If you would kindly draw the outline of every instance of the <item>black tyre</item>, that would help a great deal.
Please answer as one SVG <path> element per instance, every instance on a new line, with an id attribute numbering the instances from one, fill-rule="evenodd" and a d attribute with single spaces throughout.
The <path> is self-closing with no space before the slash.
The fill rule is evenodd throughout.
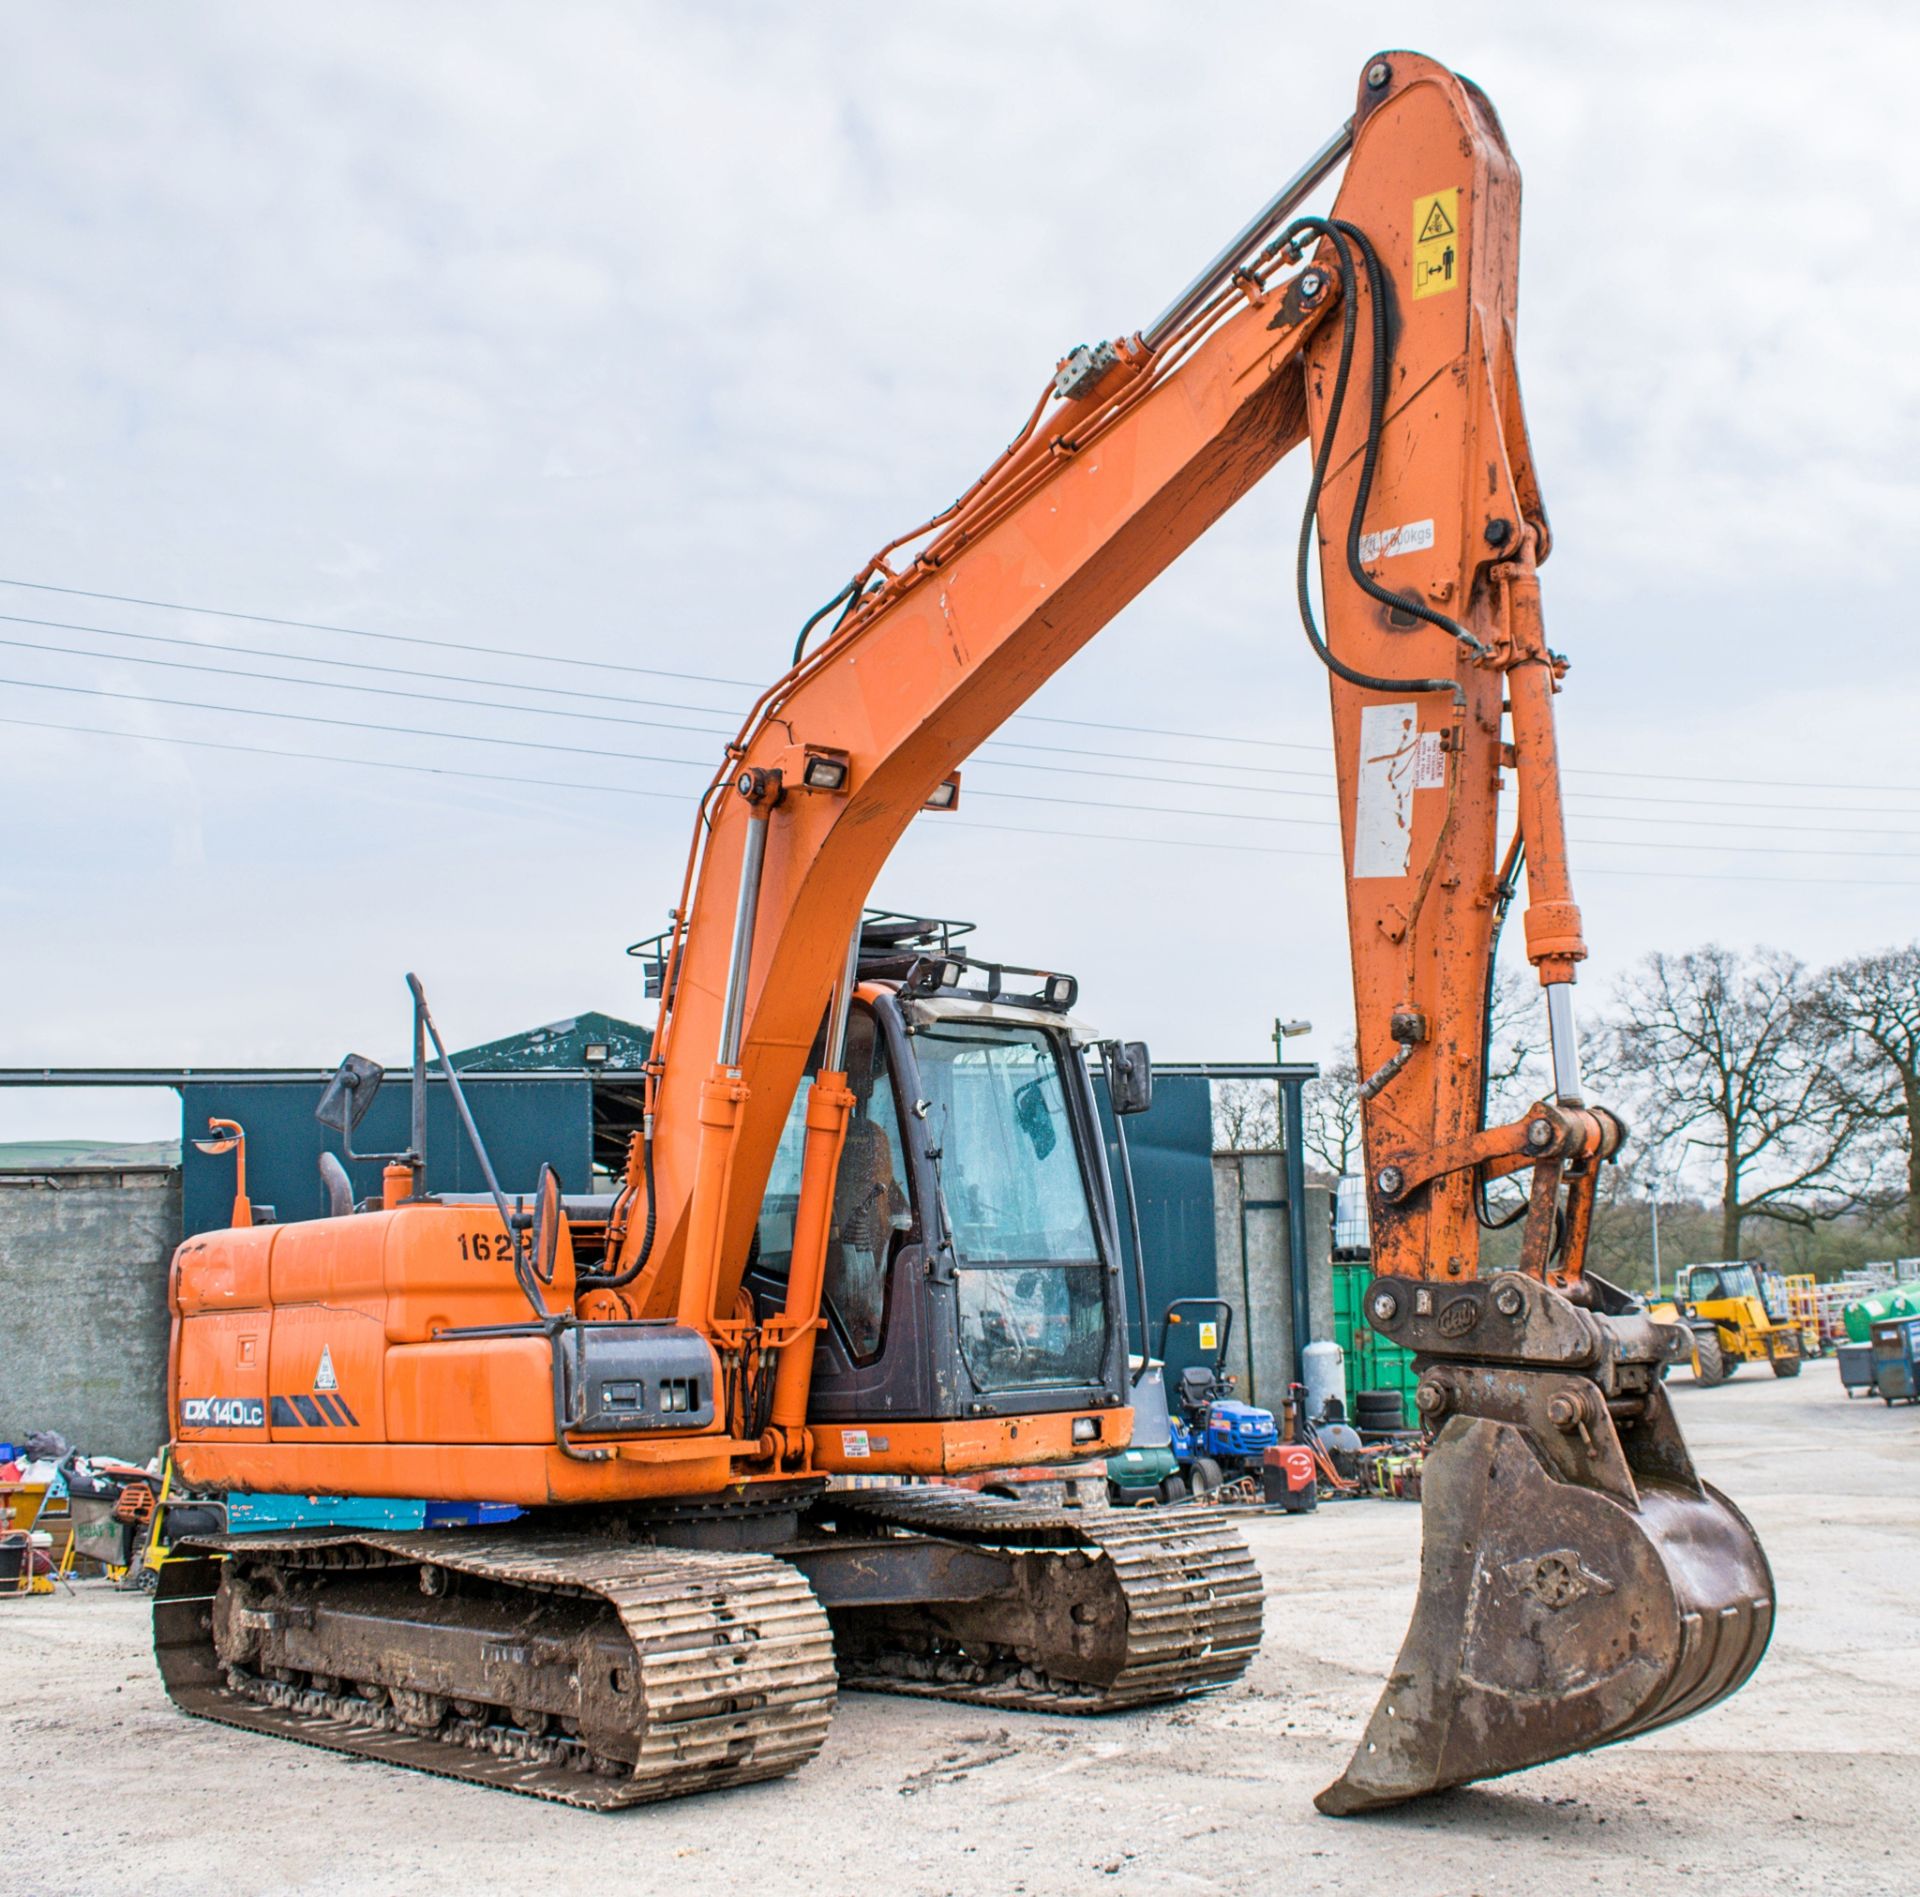
<path id="1" fill-rule="evenodd" d="M 1355 1421 L 1361 1430 L 1377 1432 L 1402 1430 L 1405 1426 L 1405 1409 L 1403 1393 L 1397 1390 L 1359 1391 L 1355 1401 Z"/>
<path id="2" fill-rule="evenodd" d="M 1217 1462 L 1208 1457 L 1199 1457 L 1194 1459 L 1190 1469 L 1192 1492 L 1200 1498 L 1215 1493 L 1223 1486 L 1224 1480 L 1223 1472 Z"/>
<path id="3" fill-rule="evenodd" d="M 1710 1388 L 1717 1382 L 1724 1382 L 1733 1375 L 1726 1362 L 1726 1352 L 1720 1348 L 1720 1336 L 1714 1331 L 1694 1331 L 1693 1336 L 1693 1382 L 1700 1382 Z"/>
<path id="4" fill-rule="evenodd" d="M 1797 1349 L 1787 1356 L 1773 1358 L 1772 1363 L 1773 1374 L 1778 1378 L 1790 1378 L 1799 1376 L 1802 1366 L 1802 1358 Z"/>
<path id="5" fill-rule="evenodd" d="M 1711 1387 L 1724 1383 L 1732 1373 L 1717 1333 L 1695 1333 L 1695 1379 L 1700 1385 Z"/>
<path id="6" fill-rule="evenodd" d="M 1186 1482 L 1179 1474 L 1171 1474 L 1164 1478 L 1158 1487 L 1157 1493 L 1161 1502 L 1167 1505 L 1175 1505 L 1187 1501 L 1190 1493 Z"/>

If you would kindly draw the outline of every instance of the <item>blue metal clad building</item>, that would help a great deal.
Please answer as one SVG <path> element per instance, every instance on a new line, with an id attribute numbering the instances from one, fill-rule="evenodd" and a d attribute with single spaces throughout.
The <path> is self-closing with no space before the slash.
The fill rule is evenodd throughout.
<path id="1" fill-rule="evenodd" d="M 1157 1335 L 1160 1313 L 1175 1298 L 1215 1295 L 1217 1286 L 1211 1085 L 1207 1079 L 1156 1074 L 1152 1108 L 1128 1120 L 1128 1143 L 1138 1199 L 1152 1325 Z M 1132 1290 L 1132 1247 L 1125 1206 L 1118 1182 L 1118 1156 L 1104 1085 L 1096 1085 L 1110 1168 L 1115 1177 L 1128 1291 Z M 1132 1349 L 1140 1348 L 1139 1318 L 1128 1295 Z"/>
<path id="2" fill-rule="evenodd" d="M 543 1163 L 552 1164 L 566 1191 L 595 1190 L 594 1167 L 617 1172 L 641 1112 L 640 1071 L 652 1043 L 649 1029 L 597 1012 L 588 1012 L 452 1055 L 497 1176 L 507 1192 L 532 1192 Z M 341 1139 L 313 1118 L 324 1076 L 232 1073 L 179 1079 L 183 1111 L 183 1230 L 188 1235 L 225 1226 L 230 1215 L 234 1181 L 233 1156 L 200 1154 L 192 1143 L 213 1116 L 238 1121 L 246 1130 L 249 1196 L 284 1222 L 323 1216 L 327 1207 L 317 1165 L 323 1149 L 346 1161 Z M 427 1090 L 427 1180 L 433 1192 L 482 1193 L 486 1184 L 444 1078 L 430 1067 Z M 352 1139 L 360 1152 L 398 1152 L 408 1140 L 409 1074 L 392 1069 Z M 347 1160 L 356 1198 L 380 1197 L 382 1163 Z"/>
<path id="3" fill-rule="evenodd" d="M 204 1156 L 192 1144 L 212 1116 L 237 1120 L 247 1132 L 248 1193 L 257 1206 L 272 1206 L 279 1222 L 323 1217 L 328 1211 L 317 1165 L 323 1149 L 343 1158 L 340 1138 L 313 1118 L 323 1084 L 312 1080 L 222 1078 L 183 1083 L 182 1222 L 185 1235 L 221 1228 L 230 1222 L 236 1164 L 231 1154 Z M 589 1191 L 592 1148 L 593 1084 L 584 1074 L 507 1079 L 475 1076 L 465 1090 L 503 1189 L 531 1192 L 543 1161 L 552 1163 L 568 1191 Z M 427 1180 L 434 1192 L 484 1193 L 486 1186 L 444 1080 L 428 1080 Z M 357 1150 L 396 1151 L 407 1145 L 409 1108 L 407 1076 L 392 1074 L 353 1137 Z M 348 1162 L 356 1198 L 380 1198 L 381 1164 Z"/>
<path id="4" fill-rule="evenodd" d="M 1136 1188 L 1145 1257 L 1150 1350 L 1158 1344 L 1163 1313 L 1175 1299 L 1224 1296 L 1236 1307 L 1235 1323 L 1244 1324 L 1242 1281 L 1243 1255 L 1221 1259 L 1215 1188 L 1212 1089 L 1216 1080 L 1253 1079 L 1274 1082 L 1280 1095 L 1289 1258 L 1306 1258 L 1304 1145 L 1300 1137 L 1304 1085 L 1319 1073 L 1311 1063 L 1156 1066 L 1152 1108 L 1128 1120 L 1128 1146 Z M 1132 1350 L 1140 1350 L 1142 1333 L 1133 1293 L 1132 1248 L 1118 1171 L 1118 1153 L 1104 1083 L 1096 1067 L 1095 1092 L 1119 1209 Z M 1176 1333 L 1169 1342 L 1169 1375 L 1199 1359 L 1194 1333 Z M 1296 1334 L 1304 1341 L 1310 1327 L 1305 1316 L 1305 1276 L 1292 1274 Z M 1296 1362 L 1291 1375 L 1304 1374 Z"/>

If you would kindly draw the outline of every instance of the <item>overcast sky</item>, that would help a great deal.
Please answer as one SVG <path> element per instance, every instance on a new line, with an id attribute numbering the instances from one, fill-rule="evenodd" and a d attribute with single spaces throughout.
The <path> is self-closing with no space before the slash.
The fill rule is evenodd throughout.
<path id="1" fill-rule="evenodd" d="M 1455 64 L 1492 94 L 1526 177 L 1520 360 L 1557 546 L 1544 576 L 1551 637 L 1575 662 L 1560 712 L 1594 990 L 1650 948 L 1771 941 L 1816 961 L 1920 935 L 1920 652 L 1915 641 L 1920 193 L 1908 82 L 1920 45 L 1910 8 L 1836 5 L 1389 6 L 952 4 L 10 6 L 0 67 L 0 577 L 543 655 L 534 662 L 1 587 L 0 809 L 4 1065 L 333 1061 L 350 1046 L 398 1059 L 410 966 L 458 1045 L 593 1007 L 649 1018 L 625 943 L 662 925 L 703 777 L 750 687 L 783 669 L 798 622 L 880 543 L 948 501 L 1009 436 L 1065 347 L 1138 328 L 1343 117 L 1368 53 L 1407 42 Z M 964 811 L 915 825 L 875 893 L 889 905 L 978 918 L 986 953 L 1078 971 L 1089 1017 L 1172 1058 L 1261 1057 L 1276 1012 L 1315 1020 L 1309 1055 L 1330 1056 L 1351 1023 L 1332 801 L 1298 771 L 1327 738 L 1326 692 L 1286 598 L 1302 476 L 1296 456 L 1041 693 L 1009 740 L 1120 753 L 1150 784 L 1019 768 L 1063 755 L 990 750 L 969 767 Z M 175 1101 L 0 1095 L 0 1137 L 164 1135 Z M 455 707 L 529 684 L 570 717 Z M 346 721 L 332 725 L 149 702 L 158 698 Z M 300 678 L 296 685 L 177 668 L 182 661 Z"/>

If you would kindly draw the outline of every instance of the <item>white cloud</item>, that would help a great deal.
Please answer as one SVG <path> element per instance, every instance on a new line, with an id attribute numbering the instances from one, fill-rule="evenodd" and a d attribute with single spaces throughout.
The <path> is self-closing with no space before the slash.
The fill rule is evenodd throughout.
<path id="1" fill-rule="evenodd" d="M 877 543 L 947 501 L 1007 437 L 1063 348 L 1143 322 L 1342 115 L 1373 40 L 1428 43 L 1492 93 L 1528 178 L 1521 356 L 1558 545 L 1546 578 L 1553 635 L 1577 660 L 1563 714 L 1573 760 L 1635 769 L 1905 780 L 1918 685 L 1903 583 L 1916 529 L 1915 175 L 1901 164 L 1914 27 L 1900 10 L 1672 7 L 1537 10 L 1520 32 L 1510 8 L 1206 9 L 961 6 L 136 7 L 13 13 L 0 77 L 8 267 L 0 286 L 1 574 L 752 680 L 778 671 L 799 621 Z M 9 1061 L 325 1058 L 402 1032 L 400 969 L 421 967 L 454 1034 L 474 1040 L 584 1005 L 643 1010 L 623 947 L 671 902 L 691 808 L 184 750 L 0 729 L 10 996 Z M 1276 1010 L 1336 1022 L 1344 1005 L 1343 926 L 1334 860 L 1014 838 L 918 825 L 879 893 L 981 917 L 999 952 L 1080 968 L 1093 1015 L 1191 1056 L 1257 1053 Z M 1317 743 L 1325 700 L 1288 603 L 1300 470 L 1290 465 L 1182 561 L 1042 694 L 1039 710 L 1129 724 Z M 1603 874 L 1628 852 L 1596 849 L 1582 884 L 1597 969 L 1712 933 L 1779 940 L 1814 958 L 1911 933 L 1910 861 L 1843 889 L 1702 880 L 1729 862 L 1647 853 L 1673 881 Z M 242 721 L 0 689 L 0 713 L 550 777 L 693 788 L 698 772 Z M 421 654 L 0 590 L 0 610 L 414 664 Z M 661 735 L 316 693 L 327 714 L 659 751 Z M 266 707 L 290 702 L 266 687 L 42 658 L 0 672 Z M 1033 805 L 1014 824 L 1295 846 L 1319 833 Z M 1170 758 L 1251 753 L 1034 726 L 1023 736 Z M 449 654 L 447 669 L 571 684 L 581 675 Z M 981 758 L 968 774 L 980 789 L 1046 785 Z M 1676 809 L 1670 841 L 1715 839 Z M 1220 808 L 1222 792 L 1143 796 Z"/>

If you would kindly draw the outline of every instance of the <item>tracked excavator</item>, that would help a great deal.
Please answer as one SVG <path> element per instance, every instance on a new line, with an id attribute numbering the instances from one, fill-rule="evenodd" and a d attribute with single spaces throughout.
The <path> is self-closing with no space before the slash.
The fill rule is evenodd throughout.
<path id="1" fill-rule="evenodd" d="M 382 1196 L 321 1219 L 192 1238 L 173 1264 L 172 1428 L 180 1473 L 201 1486 L 514 1503 L 514 1523 L 405 1533 L 329 1530 L 199 1541 L 163 1569 L 155 1641 L 168 1691 L 188 1712 L 307 1742 L 603 1809 L 792 1772 L 818 1749 L 840 1684 L 1058 1712 L 1135 1706 L 1214 1688 L 1242 1673 L 1259 1639 L 1260 1585 L 1238 1536 L 1209 1510 L 1061 1511 L 933 1483 L 851 1484 L 1061 1462 L 1125 1444 L 1132 1425 L 1119 1257 L 1071 978 L 977 962 L 937 935 L 863 930 L 868 892 L 910 822 L 959 802 L 961 766 L 1054 672 L 1296 445 L 1312 456 L 1294 583 L 1311 652 L 1330 680 L 1376 1267 L 1367 1316 L 1417 1355 L 1419 1412 L 1431 1428 L 1419 1597 L 1400 1658 L 1325 1812 L 1357 1813 L 1625 1738 L 1715 1704 L 1753 1672 L 1772 1626 L 1772 1578 L 1751 1527 L 1694 1469 L 1659 1380 L 1688 1339 L 1585 1268 L 1597 1173 L 1626 1130 L 1582 1085 L 1572 1002 L 1584 941 L 1567 862 L 1552 708 L 1567 662 L 1546 643 L 1537 570 L 1551 543 L 1514 369 L 1520 178 L 1491 105 L 1473 85 L 1423 56 L 1390 51 L 1364 67 L 1354 114 L 1151 324 L 1066 356 L 1013 441 L 949 509 L 874 555 L 806 625 L 791 666 L 756 702 L 702 797 L 681 893 L 659 951 L 661 1006 L 642 1125 L 612 1203 L 568 1197 L 551 1173 L 473 1202 L 432 1189 L 420 1137 L 387 1162 Z M 1525 870 L 1524 948 L 1544 987 L 1554 1086 L 1515 1122 L 1487 1125 L 1485 1044 L 1496 945 Z M 1524 1186 L 1519 1268 L 1481 1276 L 1478 1240 L 1495 1178 Z M 370 1071 L 347 1063 L 331 1108 L 348 1140 Z M 416 1074 L 438 1030 L 416 989 Z M 1345 164 L 1331 215 L 1299 208 Z M 1122 1095 L 1144 1084 L 1138 1050 L 1115 1067 Z"/>

